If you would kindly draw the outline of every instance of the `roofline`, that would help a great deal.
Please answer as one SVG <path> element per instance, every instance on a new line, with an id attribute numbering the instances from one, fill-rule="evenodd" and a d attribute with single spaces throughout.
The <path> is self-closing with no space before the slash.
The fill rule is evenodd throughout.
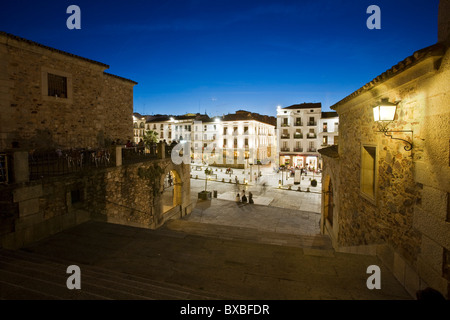
<path id="1" fill-rule="evenodd" d="M 138 83 L 132 80 L 122 77 L 109 73 L 105 72 L 103 72 L 105 75 L 113 77 L 118 79 L 121 80 L 132 83 L 132 84 L 137 85 Z"/>
<path id="2" fill-rule="evenodd" d="M 444 55 L 446 48 L 444 44 L 440 43 L 436 43 L 436 44 L 426 47 L 415 52 L 413 55 L 409 56 L 389 69 L 346 97 L 330 107 L 332 110 L 336 110 L 337 107 L 368 91 L 374 87 L 391 79 L 395 76 L 408 69 L 416 65 L 420 62 L 428 58 L 438 56 L 442 57 Z"/>
<path id="3" fill-rule="evenodd" d="M 4 36 L 7 38 L 27 43 L 31 45 L 39 47 L 58 53 L 75 58 L 91 63 L 99 65 L 106 68 L 106 69 L 110 68 L 110 66 L 106 64 L 86 58 L 70 53 L 41 44 L 34 41 L 23 38 L 3 31 L 0 31 L 0 36 Z"/>

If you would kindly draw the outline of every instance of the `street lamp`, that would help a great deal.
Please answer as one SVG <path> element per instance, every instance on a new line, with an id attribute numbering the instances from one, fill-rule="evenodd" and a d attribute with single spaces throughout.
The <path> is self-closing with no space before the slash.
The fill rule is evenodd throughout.
<path id="1" fill-rule="evenodd" d="M 408 132 L 412 133 L 412 130 L 399 130 L 393 131 L 388 130 L 388 125 L 394 121 L 396 112 L 397 104 L 390 103 L 387 99 L 383 99 L 377 106 L 373 107 L 373 111 L 374 121 L 378 123 L 379 132 L 381 132 L 386 136 L 391 138 L 391 139 L 403 141 L 407 144 L 404 148 L 406 151 L 410 151 L 413 147 L 412 143 L 406 140 L 398 138 L 394 138 L 391 133 L 396 133 L 401 132 L 405 133 Z"/>

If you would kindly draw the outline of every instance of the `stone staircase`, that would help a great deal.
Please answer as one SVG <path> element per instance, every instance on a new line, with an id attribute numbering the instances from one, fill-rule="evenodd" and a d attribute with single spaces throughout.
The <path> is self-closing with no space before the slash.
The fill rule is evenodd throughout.
<path id="1" fill-rule="evenodd" d="M 223 299 L 221 296 L 168 283 L 159 282 L 145 277 L 131 275 L 93 266 L 78 264 L 82 271 L 81 280 L 81 290 L 69 290 L 66 286 L 66 281 L 70 274 L 66 274 L 66 268 L 71 264 L 61 260 L 23 250 L 12 251 L 0 249 L 0 300 L 53 300 L 57 299 L 68 300 L 208 300 Z"/>
<path id="2" fill-rule="evenodd" d="M 209 237 L 231 240 L 236 240 L 259 243 L 296 247 L 305 249 L 322 250 L 329 253 L 334 251 L 329 237 L 324 235 L 295 235 L 287 233 L 264 231 L 253 228 L 240 227 L 197 222 L 181 219 L 176 220 L 169 220 L 164 227 L 169 230 Z"/>

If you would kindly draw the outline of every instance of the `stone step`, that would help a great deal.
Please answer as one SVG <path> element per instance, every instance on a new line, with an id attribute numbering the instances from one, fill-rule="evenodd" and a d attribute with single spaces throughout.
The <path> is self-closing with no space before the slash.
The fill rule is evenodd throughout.
<path id="1" fill-rule="evenodd" d="M 144 299 L 167 300 L 192 300 L 223 299 L 217 295 L 162 282 L 158 282 L 147 278 L 117 272 L 87 265 L 78 265 L 81 270 L 81 276 L 82 290 L 69 290 L 66 286 L 66 281 L 69 275 L 65 273 L 69 264 L 54 258 L 20 250 L 16 251 L 0 250 L 0 283 L 1 293 L 0 298 L 17 299 L 81 299 L 86 300 L 93 299 L 140 300 Z"/>
<path id="2" fill-rule="evenodd" d="M 183 219 L 168 220 L 163 228 L 174 231 L 183 232 L 189 234 L 194 234 L 207 237 L 211 237 L 232 240 L 248 241 L 267 244 L 287 246 L 309 249 L 329 251 L 334 252 L 330 238 L 324 235 L 304 235 L 290 234 L 278 232 L 264 231 L 253 228 L 230 226 L 207 223 L 195 222 Z"/>

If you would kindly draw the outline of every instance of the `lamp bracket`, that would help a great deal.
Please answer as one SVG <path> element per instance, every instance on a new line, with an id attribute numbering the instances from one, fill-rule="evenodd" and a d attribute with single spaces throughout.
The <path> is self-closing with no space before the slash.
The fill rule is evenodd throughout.
<path id="1" fill-rule="evenodd" d="M 399 140 L 405 142 L 407 145 L 404 146 L 404 150 L 407 151 L 411 151 L 413 147 L 413 144 L 410 142 L 404 139 L 398 138 L 394 138 L 392 134 L 390 133 L 411 133 L 414 131 L 410 130 L 388 130 L 388 126 L 391 121 L 389 121 L 384 124 L 378 123 L 379 131 L 377 132 L 380 132 L 384 134 L 386 136 L 392 138 L 390 139 Z"/>

